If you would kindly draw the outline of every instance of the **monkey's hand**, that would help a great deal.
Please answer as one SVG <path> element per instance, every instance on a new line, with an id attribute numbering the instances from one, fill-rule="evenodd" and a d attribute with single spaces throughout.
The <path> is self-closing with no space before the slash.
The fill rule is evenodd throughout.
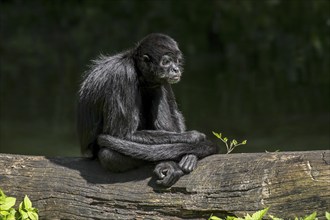
<path id="1" fill-rule="evenodd" d="M 197 156 L 196 156 L 192 154 L 188 154 L 188 155 L 183 156 L 180 162 L 179 161 L 179 166 L 183 172 L 184 171 L 185 173 L 189 173 L 193 171 L 197 166 L 197 162 L 198 160 Z"/>
<path id="2" fill-rule="evenodd" d="M 188 140 L 189 138 L 189 143 L 199 143 L 203 141 L 205 141 L 206 137 L 206 135 L 198 131 L 194 130 L 190 131 L 187 131 L 188 135 L 189 135 Z"/>
<path id="3" fill-rule="evenodd" d="M 154 170 L 154 172 L 158 178 L 158 179 L 156 182 L 157 184 L 162 185 L 166 187 L 169 187 L 176 183 L 178 181 L 180 177 L 184 175 L 183 171 L 180 168 L 178 164 L 173 161 L 165 161 L 167 162 L 162 162 L 157 165 Z"/>

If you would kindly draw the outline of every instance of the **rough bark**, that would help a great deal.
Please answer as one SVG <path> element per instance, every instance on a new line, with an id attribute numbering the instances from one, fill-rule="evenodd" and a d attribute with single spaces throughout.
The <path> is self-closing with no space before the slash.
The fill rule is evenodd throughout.
<path id="1" fill-rule="evenodd" d="M 231 215 L 241 216 L 271 206 L 269 213 L 280 217 L 287 218 L 295 216 L 303 216 L 317 210 L 320 216 L 324 216 L 324 211 L 330 211 L 330 150 L 322 151 L 238 154 L 222 155 L 214 155 L 201 160 L 197 169 L 190 174 L 183 177 L 173 187 L 166 189 L 156 186 L 152 174 L 152 166 L 146 166 L 136 170 L 120 174 L 110 173 L 102 169 L 96 161 L 80 158 L 65 158 L 61 157 L 51 158 L 39 156 L 29 156 L 0 154 L 0 187 L 8 195 L 17 197 L 20 201 L 26 193 L 39 210 L 41 219 L 178 219 L 182 218 L 195 219 L 207 219 L 211 213 L 218 216 Z"/>

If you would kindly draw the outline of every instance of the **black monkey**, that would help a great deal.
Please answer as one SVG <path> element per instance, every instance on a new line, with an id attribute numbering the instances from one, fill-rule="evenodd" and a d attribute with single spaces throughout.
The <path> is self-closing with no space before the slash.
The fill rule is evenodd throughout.
<path id="1" fill-rule="evenodd" d="M 157 183 L 166 186 L 172 185 L 183 175 L 192 171 L 197 166 L 197 159 L 216 153 L 217 147 L 205 139 L 205 135 L 196 131 L 186 131 L 184 119 L 177 106 L 173 92 L 170 85 L 179 81 L 181 76 L 183 59 L 177 43 L 167 35 L 159 34 L 151 34 L 146 37 L 132 49 L 113 56 L 102 56 L 94 62 L 90 72 L 86 75 L 79 91 L 78 114 L 78 133 L 82 152 L 98 158 L 101 164 L 106 168 L 115 172 L 122 172 L 139 166 L 149 161 L 158 163 L 154 171 L 158 178 Z"/>

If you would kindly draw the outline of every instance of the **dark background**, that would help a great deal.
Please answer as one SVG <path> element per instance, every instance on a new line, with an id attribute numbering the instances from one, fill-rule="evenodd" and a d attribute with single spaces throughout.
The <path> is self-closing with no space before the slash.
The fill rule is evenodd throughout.
<path id="1" fill-rule="evenodd" d="M 45 155 L 80 155 L 75 128 L 75 111 L 78 87 L 83 73 L 87 70 L 91 59 L 95 59 L 100 53 L 112 54 L 131 47 L 144 36 L 152 32 L 160 32 L 168 34 L 178 41 L 186 59 L 185 70 L 182 81 L 174 87 L 179 106 L 185 116 L 188 128 L 203 131 L 212 138 L 212 131 L 223 132 L 226 136 L 239 140 L 248 139 L 248 145 L 239 148 L 237 152 L 308 150 L 319 149 L 328 149 L 330 145 L 330 72 L 329 64 L 330 42 L 330 0 L 266 0 L 216 1 L 138 0 L 86 1 L 0 0 L 0 16 L 1 20 L 0 43 L 1 70 L 0 85 L 1 98 L 0 107 L 0 152 Z M 218 142 L 223 152 L 225 146 Z"/>

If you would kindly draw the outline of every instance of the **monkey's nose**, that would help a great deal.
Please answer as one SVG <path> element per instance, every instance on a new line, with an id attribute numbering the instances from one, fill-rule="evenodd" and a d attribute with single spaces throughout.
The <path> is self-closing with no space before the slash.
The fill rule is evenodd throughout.
<path id="1" fill-rule="evenodd" d="M 180 70 L 177 66 L 173 66 L 172 69 L 173 72 L 177 74 L 181 73 L 180 72 Z"/>
<path id="2" fill-rule="evenodd" d="M 180 79 L 181 75 L 181 73 L 180 69 L 175 69 L 177 70 L 172 69 L 170 72 L 170 78 L 179 79 Z"/>

